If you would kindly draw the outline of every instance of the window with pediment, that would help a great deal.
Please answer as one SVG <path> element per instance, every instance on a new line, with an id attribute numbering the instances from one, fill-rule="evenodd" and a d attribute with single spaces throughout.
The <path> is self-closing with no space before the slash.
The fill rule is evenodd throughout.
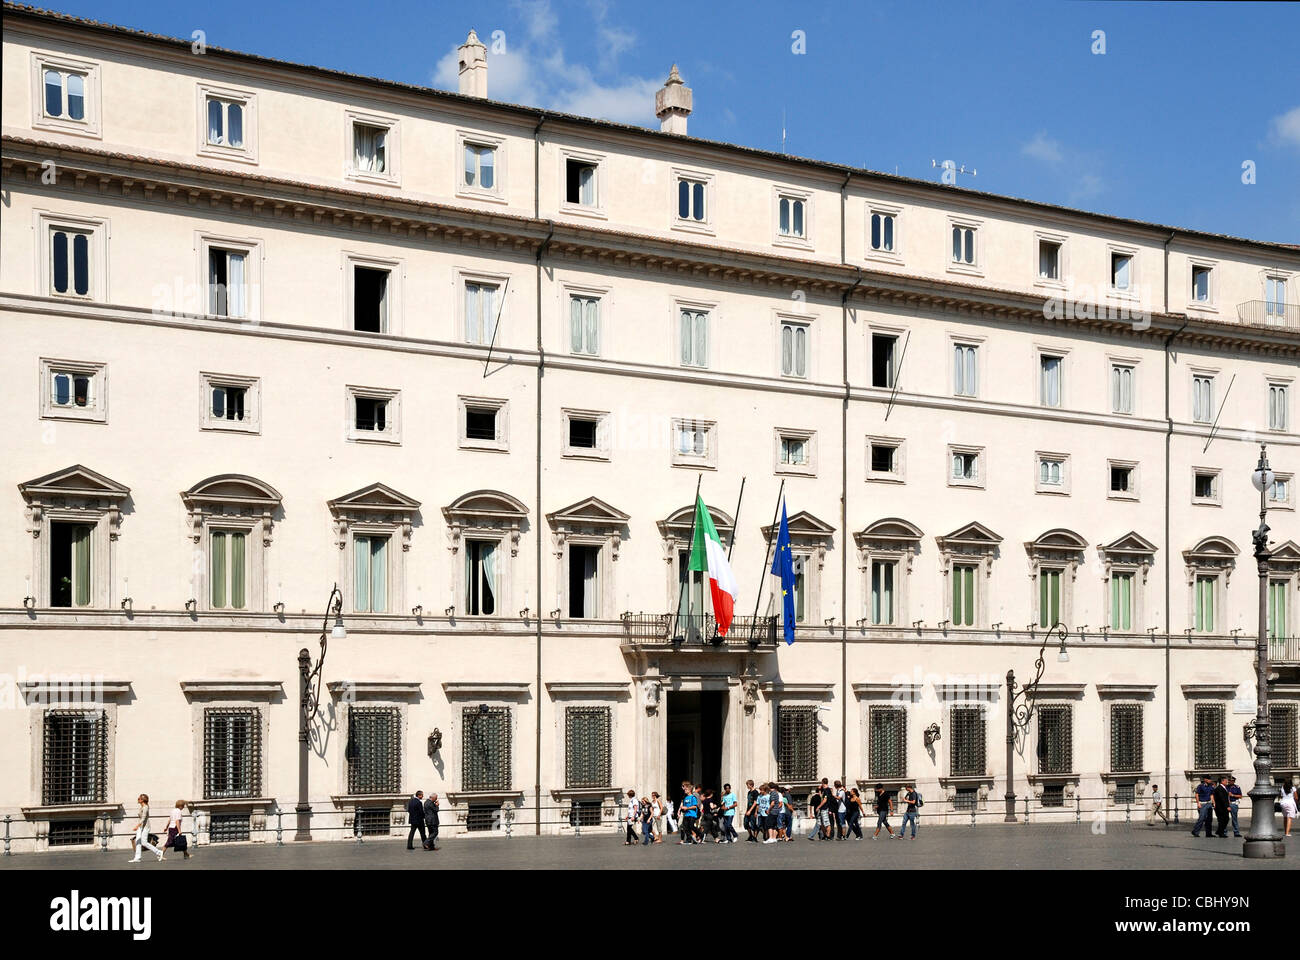
<path id="1" fill-rule="evenodd" d="M 801 511 L 787 518 L 795 567 L 796 622 L 817 625 L 821 623 L 821 595 L 822 575 L 826 553 L 833 542 L 835 528 L 806 511 Z M 779 580 L 768 577 L 769 591 L 766 616 L 777 616 L 781 615 L 781 606 Z M 775 543 L 776 527 L 769 525 L 762 528 L 764 541 Z"/>
<path id="2" fill-rule="evenodd" d="M 1001 537 L 978 522 L 972 522 L 943 537 L 936 537 L 936 544 L 939 550 L 941 571 L 945 579 L 944 599 L 946 620 L 951 627 L 962 628 L 988 627 L 990 606 L 989 587 L 993 562 L 1000 552 Z"/>
<path id="3" fill-rule="evenodd" d="M 1047 629 L 1058 623 L 1073 624 L 1073 586 L 1088 543 L 1082 537 L 1069 529 L 1058 528 L 1047 531 L 1037 538 L 1024 544 L 1030 565 L 1031 591 L 1031 607 L 1035 612 L 1035 621 L 1040 628 Z"/>
<path id="4" fill-rule="evenodd" d="M 528 509 L 522 502 L 504 492 L 493 490 L 478 490 L 464 495 L 441 510 L 447 525 L 448 546 L 452 554 L 451 604 L 454 614 L 474 617 L 515 615 L 520 605 L 515 604 L 513 595 L 514 561 L 517 556 L 522 529 L 527 519 Z M 549 612 L 540 610 L 543 601 L 538 598 L 539 613 Z"/>
<path id="5" fill-rule="evenodd" d="M 911 622 L 908 613 L 908 594 L 914 559 L 919 552 L 922 532 L 916 525 L 899 518 L 884 518 L 855 533 L 866 606 L 861 624 L 884 627 L 905 625 Z"/>
<path id="6" fill-rule="evenodd" d="M 687 505 L 676 510 L 656 523 L 662 539 L 663 557 L 667 567 L 665 605 L 665 612 L 674 613 L 678 631 L 698 633 L 705 623 L 704 616 L 712 614 L 710 591 L 705 588 L 705 578 L 702 572 L 688 570 L 688 564 L 693 532 L 694 505 Z M 734 538 L 734 522 L 730 515 L 715 507 L 708 506 L 709 513 L 722 543 L 729 546 Z"/>
<path id="7" fill-rule="evenodd" d="M 1156 546 L 1133 530 L 1108 543 L 1099 545 L 1097 550 L 1103 566 L 1103 608 L 1106 612 L 1106 625 L 1110 631 L 1118 633 L 1139 633 L 1145 629 L 1145 598 L 1148 576 L 1153 565 Z"/>
<path id="8" fill-rule="evenodd" d="M 406 557 L 409 550 L 413 526 L 418 516 L 421 503 L 381 483 L 373 483 L 327 503 L 332 516 L 335 542 L 340 552 L 338 581 L 343 593 L 345 611 L 356 613 L 397 613 L 406 611 Z"/>
<path id="9" fill-rule="evenodd" d="M 261 611 L 266 610 L 267 554 L 272 541 L 275 514 L 281 506 L 282 496 L 268 484 L 246 475 L 225 474 L 206 478 L 180 494 L 187 511 L 187 522 L 196 553 L 192 566 L 192 597 L 198 609 L 215 612 Z"/>
<path id="10" fill-rule="evenodd" d="M 615 570 L 622 538 L 629 516 L 595 497 L 591 497 L 546 515 L 552 530 L 553 553 L 556 559 L 556 592 L 560 600 L 561 617 L 580 619 L 611 618 L 616 615 Z"/>
<path id="11" fill-rule="evenodd" d="M 1229 584 L 1239 551 L 1235 544 L 1225 537 L 1215 535 L 1204 538 L 1191 549 L 1183 551 L 1189 597 L 1189 625 L 1196 634 L 1219 635 L 1228 633 L 1227 601 Z"/>

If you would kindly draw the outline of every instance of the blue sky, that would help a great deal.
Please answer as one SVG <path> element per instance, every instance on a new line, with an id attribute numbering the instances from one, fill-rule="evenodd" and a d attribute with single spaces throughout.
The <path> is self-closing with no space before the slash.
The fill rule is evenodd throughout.
<path id="1" fill-rule="evenodd" d="M 691 134 L 766 149 L 780 150 L 783 110 L 789 153 L 937 181 L 931 160 L 952 160 L 979 172 L 958 179 L 966 187 L 1196 229 L 1291 243 L 1300 242 L 1300 4 L 913 2 L 850 4 L 781 3 L 617 2 L 610 0 L 481 0 L 471 5 L 411 0 L 371 0 L 367 3 L 224 0 L 219 4 L 148 0 L 52 0 L 51 9 L 179 37 L 202 28 L 213 45 L 390 79 L 455 89 L 454 49 L 472 26 L 488 46 L 500 30 L 506 53 L 489 56 L 489 95 L 501 99 L 655 127 L 653 96 L 674 61 L 694 93 Z M 1105 54 L 1092 53 L 1096 30 L 1105 32 Z M 1254 163 L 1255 184 L 1242 183 L 1245 161 Z M 794 54 L 794 31 L 803 31 L 806 53 Z"/>

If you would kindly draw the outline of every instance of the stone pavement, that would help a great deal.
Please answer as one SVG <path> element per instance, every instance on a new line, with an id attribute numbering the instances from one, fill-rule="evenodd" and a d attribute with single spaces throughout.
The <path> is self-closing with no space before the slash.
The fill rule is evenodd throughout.
<path id="1" fill-rule="evenodd" d="M 790 843 L 681 846 L 671 837 L 661 845 L 626 847 L 615 832 L 572 838 L 530 836 L 454 838 L 443 841 L 437 852 L 407 851 L 403 840 L 325 841 L 297 845 L 225 844 L 201 847 L 189 862 L 174 854 L 162 865 L 147 856 L 141 864 L 129 865 L 130 850 L 29 853 L 0 858 L 0 871 L 57 870 L 199 871 L 229 869 L 696 869 L 919 868 L 1010 869 L 1232 869 L 1283 870 L 1300 868 L 1300 832 L 1288 842 L 1288 857 L 1274 861 L 1246 861 L 1241 855 L 1241 839 L 1193 838 L 1187 827 L 1154 827 L 1143 824 L 1107 824 L 1104 833 L 1094 834 L 1092 824 L 1049 824 L 922 827 L 918 840 L 889 840 L 884 833 L 876 841 L 810 842 L 802 837 Z"/>

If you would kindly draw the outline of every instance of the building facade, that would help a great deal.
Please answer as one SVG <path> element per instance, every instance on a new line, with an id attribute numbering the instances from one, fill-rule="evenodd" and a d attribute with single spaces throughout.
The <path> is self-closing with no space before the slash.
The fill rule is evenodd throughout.
<path id="1" fill-rule="evenodd" d="M 313 658 L 335 583 L 347 636 L 330 641 L 309 733 L 309 798 L 316 837 L 387 832 L 415 788 L 442 795 L 444 829 L 562 832 L 612 819 L 620 793 L 775 778 L 802 792 L 823 776 L 892 787 L 915 781 L 938 817 L 992 814 L 1006 791 L 1007 670 L 1024 684 L 1047 644 L 1032 720 L 1016 743 L 1014 791 L 1034 814 L 1141 811 L 1151 784 L 1184 797 L 1200 772 L 1233 771 L 1249 785 L 1258 589 L 1250 539 L 1260 505 L 1249 478 L 1264 442 L 1279 480 L 1267 493 L 1273 555 L 1268 585 L 1275 773 L 1298 774 L 1300 552 L 1294 474 L 1300 462 L 1294 393 L 1300 347 L 1300 248 L 1169 228 L 705 141 L 686 134 L 692 95 L 674 68 L 656 103 L 660 132 L 490 101 L 490 58 L 472 33 L 462 49 L 458 95 L 289 64 L 5 5 L 0 385 L 11 416 L 0 517 L 0 641 L 4 644 L 0 812 L 12 816 L 19 849 L 86 842 L 131 815 L 137 793 L 184 798 L 213 840 L 269 840 L 292 825 L 299 781 L 300 649 Z M 697 486 L 730 553 L 741 591 L 736 622 L 720 637 L 697 577 L 685 569 Z M 777 492 L 784 492 L 798 567 L 796 643 L 782 643 L 767 563 Z"/>

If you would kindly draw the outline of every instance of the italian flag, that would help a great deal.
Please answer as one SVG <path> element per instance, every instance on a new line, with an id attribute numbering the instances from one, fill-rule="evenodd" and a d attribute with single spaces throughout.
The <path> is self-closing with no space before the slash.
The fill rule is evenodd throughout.
<path id="1" fill-rule="evenodd" d="M 720 635 L 726 635 L 733 617 L 734 607 L 738 594 L 736 582 L 714 524 L 702 498 L 697 495 L 693 539 L 689 563 L 689 571 L 703 571 L 707 573 L 714 614 Z"/>

